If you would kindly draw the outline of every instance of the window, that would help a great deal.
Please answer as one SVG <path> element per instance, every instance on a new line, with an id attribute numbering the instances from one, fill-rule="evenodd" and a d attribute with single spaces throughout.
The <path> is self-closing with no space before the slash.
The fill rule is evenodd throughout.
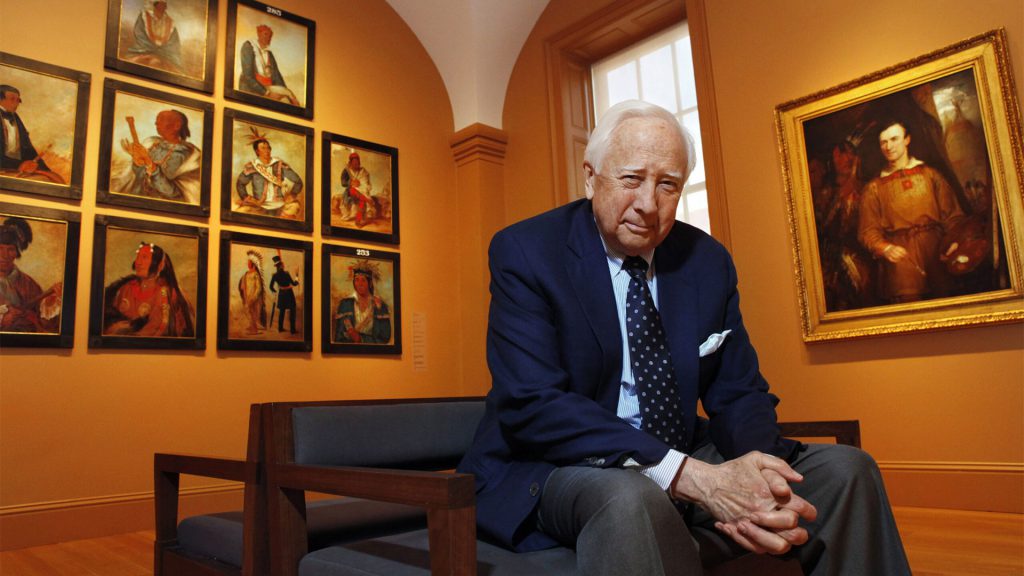
<path id="1" fill-rule="evenodd" d="M 697 158 L 695 168 L 684 188 L 677 212 L 677 218 L 710 233 L 710 221 L 694 77 L 688 24 L 684 23 L 658 34 L 593 64 L 592 70 L 595 117 L 599 118 L 611 106 L 626 99 L 639 99 L 659 105 L 674 113 L 694 138 Z"/>

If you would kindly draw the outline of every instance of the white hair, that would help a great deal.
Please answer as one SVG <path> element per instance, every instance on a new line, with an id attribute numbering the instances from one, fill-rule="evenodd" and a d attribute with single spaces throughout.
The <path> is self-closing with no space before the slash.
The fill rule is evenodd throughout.
<path id="1" fill-rule="evenodd" d="M 637 100 L 626 100 L 615 105 L 608 109 L 598 122 L 588 142 L 584 155 L 584 161 L 589 164 L 596 172 L 600 172 L 602 163 L 614 130 L 627 119 L 634 118 L 659 118 L 664 120 L 674 127 L 678 129 L 683 143 L 686 160 L 686 166 L 683 175 L 683 182 L 687 179 L 694 169 L 696 159 L 694 139 L 690 133 L 671 112 L 657 105 Z"/>

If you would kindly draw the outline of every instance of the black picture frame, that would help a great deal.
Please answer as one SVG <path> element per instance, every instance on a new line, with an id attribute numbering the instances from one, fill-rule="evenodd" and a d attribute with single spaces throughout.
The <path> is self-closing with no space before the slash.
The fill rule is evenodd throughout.
<path id="1" fill-rule="evenodd" d="M 210 211 L 211 154 L 213 135 L 213 103 L 206 102 L 106 78 L 104 82 L 97 189 L 97 203 L 166 212 L 189 216 L 209 217 Z M 181 146 L 166 149 L 167 141 L 160 135 L 143 139 L 139 134 L 153 134 L 152 122 L 168 111 L 175 111 L 186 118 L 189 135 Z M 135 167 L 129 148 L 134 140 L 148 150 L 156 149 L 152 170 L 144 166 Z M 134 119 L 136 113 L 146 114 L 145 119 L 134 125 L 127 118 Z M 192 142 L 200 141 L 203 145 L 198 149 Z M 129 114 L 122 118 L 114 118 L 122 114 Z M 160 191 L 161 186 L 169 190 Z"/>
<path id="2" fill-rule="evenodd" d="M 29 145 L 49 169 L 39 173 L 40 180 L 25 177 L 15 168 L 0 168 L 0 187 L 8 190 L 74 200 L 82 198 L 86 137 L 91 79 L 91 74 L 6 53 L 0 51 L 0 83 L 13 86 L 21 91 L 22 102 L 17 112 L 18 122 L 37 139 Z M 27 127 L 21 118 L 24 113 L 32 125 Z"/>
<path id="3" fill-rule="evenodd" d="M 321 199 L 322 233 L 325 237 L 345 238 L 396 245 L 400 243 L 399 226 L 399 160 L 397 148 L 324 131 L 322 135 L 322 192 Z M 369 175 L 371 186 L 363 200 L 357 199 L 358 194 L 342 190 L 344 174 L 352 154 L 360 155 L 360 168 Z M 357 179 L 349 177 L 349 183 Z"/>
<path id="4" fill-rule="evenodd" d="M 89 348 L 168 349 L 201 350 L 206 348 L 207 277 L 209 233 L 207 228 L 100 215 L 95 217 L 89 324 Z M 141 243 L 147 243 L 151 265 L 143 272 L 154 275 L 141 281 L 133 268 L 147 250 Z"/>
<path id="5" fill-rule="evenodd" d="M 251 105 L 308 119 L 313 119 L 315 39 L 316 26 L 314 21 L 254 0 L 229 0 L 228 7 L 227 36 L 225 59 L 225 97 Z M 259 26 L 270 27 L 272 37 L 278 37 L 276 48 L 269 48 L 276 43 L 271 39 L 266 46 L 268 66 L 260 75 L 257 60 L 261 47 L 257 39 Z"/>
<path id="6" fill-rule="evenodd" d="M 108 6 L 104 63 L 106 68 L 181 87 L 213 94 L 217 40 L 218 0 L 176 0 L 165 14 L 170 25 L 161 26 L 156 13 L 145 9 L 150 2 L 146 0 L 108 0 Z M 147 36 L 137 40 L 136 33 L 141 26 Z M 149 38 L 148 34 L 162 34 L 167 38 Z"/>
<path id="7" fill-rule="evenodd" d="M 0 294 L 0 347 L 73 348 L 80 239 L 80 213 L 0 202 L 0 229 L 11 228 L 27 245 L 17 247 L 18 256 L 14 262 L 23 278 L 15 284 L 27 287 L 32 296 L 28 302 L 24 301 L 16 304 Z M 30 235 L 16 232 L 11 218 L 19 219 L 30 229 Z M 26 267 L 26 256 L 34 259 L 37 252 L 41 259 Z"/>
<path id="8" fill-rule="evenodd" d="M 314 193 L 313 160 L 314 130 L 315 129 L 226 108 L 224 112 L 222 155 L 221 220 L 261 227 L 282 229 L 300 232 L 311 232 L 313 228 Z M 274 210 L 278 215 L 269 214 L 259 206 L 249 207 L 240 206 L 239 178 L 252 179 L 248 185 L 243 185 L 248 198 L 253 198 L 254 185 L 262 179 L 262 170 L 251 142 L 263 137 L 270 143 L 275 161 L 270 164 L 270 177 L 279 179 L 290 187 L 289 172 L 300 178 L 300 194 L 293 196 L 291 202 L 286 201 L 290 195 L 286 191 L 282 206 Z M 294 218 L 287 214 L 291 211 L 298 211 Z M 252 210 L 248 214 L 239 210 Z"/>
<path id="9" fill-rule="evenodd" d="M 312 242 L 222 230 L 220 238 L 220 252 L 217 347 L 221 350 L 248 350 L 310 352 L 312 348 L 312 297 L 313 247 Z M 296 309 L 301 304 L 302 310 L 293 309 L 290 315 L 281 314 L 278 306 L 285 291 L 269 269 L 276 266 L 275 258 L 281 258 L 283 272 L 288 274 L 288 282 L 295 282 L 299 289 L 290 288 Z M 251 261 L 259 273 L 251 276 L 252 283 L 246 281 L 253 269 L 248 267 Z M 284 330 L 284 317 L 289 317 L 288 330 Z M 294 273 L 299 266 L 302 271 L 297 279 Z M 301 292 L 301 297 L 296 297 L 294 292 Z M 275 319 L 279 329 L 274 329 Z"/>
<path id="10" fill-rule="evenodd" d="M 341 354 L 402 355 L 400 267 L 400 254 L 395 252 L 324 243 L 322 247 L 321 302 L 322 354 Z M 357 311 L 360 288 L 357 284 L 357 275 L 373 279 L 366 288 L 371 291 L 367 315 L 360 319 Z M 364 330 L 358 330 L 358 322 L 365 322 Z M 348 335 L 345 327 L 356 333 Z M 354 270 L 364 270 L 363 275 Z"/>

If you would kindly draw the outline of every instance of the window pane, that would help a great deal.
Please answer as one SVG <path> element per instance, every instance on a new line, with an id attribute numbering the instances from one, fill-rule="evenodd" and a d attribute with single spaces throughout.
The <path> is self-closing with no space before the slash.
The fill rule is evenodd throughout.
<path id="1" fill-rule="evenodd" d="M 710 222 L 706 189 L 701 189 L 696 191 L 691 192 L 686 195 L 686 201 L 687 213 L 684 221 L 710 234 Z"/>
<path id="2" fill-rule="evenodd" d="M 609 106 L 610 107 L 625 100 L 639 98 L 636 67 L 636 62 L 629 62 L 629 63 L 619 67 L 607 73 Z"/>
<path id="3" fill-rule="evenodd" d="M 693 185 L 704 183 L 706 177 L 703 162 L 703 154 L 698 112 L 695 110 L 683 115 L 683 124 L 693 137 L 696 151 L 696 165 L 694 170 L 686 184 Z"/>
<path id="4" fill-rule="evenodd" d="M 683 109 L 692 108 L 697 106 L 697 102 L 694 81 L 694 73 L 690 40 L 689 36 L 686 37 L 676 42 L 676 61 L 678 73 L 677 75 L 679 86 L 681 105 Z"/>
<path id="5" fill-rule="evenodd" d="M 660 106 L 674 113 L 678 110 L 675 86 L 675 76 L 672 63 L 672 56 L 671 43 L 640 58 L 641 83 L 643 100 Z"/>

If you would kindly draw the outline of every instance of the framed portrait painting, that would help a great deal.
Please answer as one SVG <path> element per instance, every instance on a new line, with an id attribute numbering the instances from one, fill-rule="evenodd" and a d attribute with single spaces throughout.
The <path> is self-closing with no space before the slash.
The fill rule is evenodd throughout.
<path id="1" fill-rule="evenodd" d="M 108 0 L 107 30 L 104 61 L 107 68 L 182 87 L 209 93 L 213 93 L 218 7 L 218 0 Z"/>
<path id="2" fill-rule="evenodd" d="M 324 244 L 322 254 L 322 352 L 326 354 L 402 354 L 401 326 L 400 270 L 398 253 L 345 246 Z"/>
<path id="3" fill-rule="evenodd" d="M 275 7 L 252 0 L 229 0 L 228 9 L 225 87 L 225 97 L 252 105 L 309 119 L 313 117 L 315 35 L 315 22 Z"/>
<path id="4" fill-rule="evenodd" d="M 230 158 L 230 170 L 223 170 L 221 220 L 303 232 L 311 232 L 313 206 L 309 201 L 313 193 L 312 179 L 313 167 L 313 129 L 226 108 L 224 114 L 224 132 L 223 157 L 226 166 Z"/>
<path id="5" fill-rule="evenodd" d="M 312 243 L 308 242 L 226 231 L 222 231 L 220 243 L 220 282 L 218 306 L 218 348 L 230 350 L 257 350 L 312 351 L 312 260 Z"/>
<path id="6" fill-rule="evenodd" d="M 80 214 L 72 212 L 0 203 L 0 347 L 45 347 L 68 348 L 73 347 L 80 231 Z"/>
<path id="7" fill-rule="evenodd" d="M 213 104 L 108 79 L 104 83 L 104 91 L 97 192 L 97 201 L 101 203 L 205 217 L 210 213 L 210 186 Z"/>
<path id="8" fill-rule="evenodd" d="M 89 348 L 205 349 L 208 245 L 208 231 L 203 228 L 98 215 L 95 224 L 89 329 Z"/>
<path id="9" fill-rule="evenodd" d="M 804 338 L 808 342 L 1024 320 L 1024 281 L 1021 250 L 1024 233 L 1021 186 L 1024 175 L 1020 114 L 1015 99 L 1004 33 L 997 29 L 881 71 L 777 107 L 776 118 L 788 202 Z"/>
<path id="10" fill-rule="evenodd" d="M 327 132 L 322 132 L 322 188 L 322 233 L 326 236 L 348 238 L 399 245 L 398 148 L 387 146 Z"/>
<path id="11" fill-rule="evenodd" d="M 80 199 L 82 195 L 88 105 L 91 80 L 90 74 L 0 52 L 0 121 L 3 137 L 0 143 L 0 188 L 67 199 Z"/>

